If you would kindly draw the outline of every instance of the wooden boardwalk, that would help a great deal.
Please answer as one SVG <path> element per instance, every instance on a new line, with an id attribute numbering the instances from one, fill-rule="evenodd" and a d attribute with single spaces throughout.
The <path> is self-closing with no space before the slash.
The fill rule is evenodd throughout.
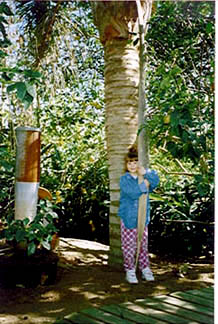
<path id="1" fill-rule="evenodd" d="M 143 299 L 139 299 L 134 302 L 127 302 L 117 305 L 107 305 L 97 308 L 90 308 L 82 310 L 77 313 L 73 313 L 65 317 L 61 320 L 57 320 L 54 324 L 116 324 L 162 324 L 166 323 L 179 324 L 195 324 L 199 323 L 210 324 L 214 323 L 214 288 L 212 287 L 196 290 L 191 290 L 183 292 L 177 292 L 167 295 Z"/>

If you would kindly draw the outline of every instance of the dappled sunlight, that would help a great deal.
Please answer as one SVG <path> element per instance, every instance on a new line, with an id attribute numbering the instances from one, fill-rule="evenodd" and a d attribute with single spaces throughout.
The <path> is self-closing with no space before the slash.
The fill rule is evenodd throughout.
<path id="1" fill-rule="evenodd" d="M 105 298 L 106 297 L 104 291 L 102 295 L 101 296 L 101 292 L 97 292 L 96 294 L 91 292 L 84 292 L 83 294 L 85 298 L 92 300 L 93 299 L 99 299 L 101 300 Z"/>
<path id="2" fill-rule="evenodd" d="M 42 294 L 41 295 L 40 302 L 42 303 L 47 302 L 45 303 L 50 302 L 56 302 L 60 300 L 60 293 L 56 291 L 52 290 L 46 292 Z"/>
<path id="3" fill-rule="evenodd" d="M 101 243 L 91 241 L 76 239 L 67 239 L 61 238 L 62 246 L 62 248 L 69 247 L 69 245 L 73 248 L 89 249 L 93 251 L 94 250 L 98 251 L 100 250 L 109 251 L 109 246 L 101 244 Z"/>
<path id="4" fill-rule="evenodd" d="M 155 284 L 154 291 L 154 295 L 156 291 L 156 294 L 158 291 L 158 294 L 161 294 L 162 290 L 164 293 L 166 290 L 166 286 L 163 284 L 164 285 L 158 284 L 156 286 Z"/>
<path id="5" fill-rule="evenodd" d="M 84 240 L 70 239 L 61 238 L 60 241 L 59 253 L 60 259 L 60 266 L 67 267 L 71 267 L 83 263 L 87 264 L 91 263 L 102 264 L 107 264 L 108 256 L 109 246 L 101 244 L 101 243 Z M 64 259 L 60 257 L 64 256 Z"/>
<path id="6" fill-rule="evenodd" d="M 139 281 L 139 285 L 130 285 L 125 280 L 125 274 L 122 268 L 116 270 L 103 263 L 107 262 L 108 252 L 108 246 L 104 246 L 95 242 L 85 242 L 69 239 L 61 240 L 57 252 L 60 256 L 58 267 L 57 279 L 54 285 L 46 286 L 39 286 L 34 289 L 28 289 L 19 287 L 12 289 L 0 289 L 0 303 L 2 311 L 0 322 L 3 324 L 2 317 L 6 319 L 6 324 L 24 324 L 24 317 L 31 318 L 32 322 L 25 321 L 25 323 L 32 324 L 42 323 L 46 324 L 58 318 L 63 318 L 65 315 L 92 307 L 99 307 L 104 305 L 119 304 L 127 302 L 133 303 L 137 299 L 151 298 L 166 295 L 173 292 L 182 291 L 190 289 L 197 289 L 213 285 L 213 264 L 207 264 L 191 262 L 188 267 L 184 267 L 184 263 L 180 262 L 174 262 L 153 255 L 151 259 L 151 267 L 155 276 L 155 282 L 142 282 L 140 273 L 137 271 Z M 183 277 L 180 277 L 179 269 L 186 268 L 187 272 Z M 144 308 L 138 305 L 138 311 L 144 312 Z M 129 305 L 129 309 L 134 306 Z"/>
<path id="7" fill-rule="evenodd" d="M 60 308 L 59 308 L 48 311 L 48 314 L 56 314 L 60 313 L 64 311 L 64 307 Z"/>
<path id="8" fill-rule="evenodd" d="M 19 318 L 18 320 L 17 315 L 13 315 L 15 316 L 8 314 L 0 314 L 0 323 L 2 324 L 7 323 L 11 323 L 16 324 L 19 322 Z"/>
<path id="9" fill-rule="evenodd" d="M 143 307 L 138 305 L 134 305 L 127 302 L 128 303 L 125 303 L 126 308 L 130 310 L 132 310 L 143 314 L 147 314 L 146 313 L 147 310 Z"/>

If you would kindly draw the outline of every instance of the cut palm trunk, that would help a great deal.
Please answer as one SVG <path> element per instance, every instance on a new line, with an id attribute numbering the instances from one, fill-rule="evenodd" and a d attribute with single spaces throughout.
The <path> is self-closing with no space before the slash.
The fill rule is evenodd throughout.
<path id="1" fill-rule="evenodd" d="M 16 161 L 15 184 L 15 219 L 22 219 L 29 218 L 32 222 L 36 215 L 38 196 L 39 183 L 40 173 L 40 130 L 36 128 L 30 127 L 18 127 L 16 130 L 16 138 L 17 144 Z"/>
<path id="2" fill-rule="evenodd" d="M 138 112 L 138 128 L 139 132 L 138 139 L 138 154 L 139 164 L 146 168 L 147 168 L 149 164 L 148 143 L 148 138 L 145 129 L 145 122 L 144 118 L 145 112 L 145 65 L 144 54 L 145 50 L 144 39 L 148 20 L 151 14 L 152 2 L 151 0 L 146 0 L 146 11 L 142 10 L 142 8 L 140 0 L 136 0 L 137 9 L 138 13 L 139 29 L 139 38 L 140 42 L 139 55 L 139 65 L 140 69 L 139 74 L 139 89 Z M 147 194 L 142 194 L 139 199 L 138 218 L 138 231 L 137 246 L 136 261 L 135 263 L 137 268 L 143 234 L 145 227 L 146 218 L 147 210 Z M 143 177 L 138 177 L 139 184 L 144 180 Z M 145 11 L 145 17 L 142 16 Z"/>
<path id="3" fill-rule="evenodd" d="M 143 194 L 139 199 L 139 204 L 138 217 L 137 234 L 138 232 L 137 242 L 137 246 L 136 261 L 136 265 L 135 267 L 137 268 L 140 251 L 145 225 L 147 206 L 147 194 Z"/>

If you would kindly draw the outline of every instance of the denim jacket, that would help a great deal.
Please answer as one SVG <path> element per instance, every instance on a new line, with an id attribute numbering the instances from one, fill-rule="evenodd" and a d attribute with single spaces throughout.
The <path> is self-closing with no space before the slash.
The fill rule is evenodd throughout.
<path id="1" fill-rule="evenodd" d="M 132 177 L 130 173 L 126 172 L 120 179 L 120 205 L 118 215 L 123 221 L 126 228 L 132 229 L 137 227 L 138 211 L 138 200 L 140 196 L 144 193 L 148 193 L 147 200 L 147 211 L 145 225 L 148 225 L 150 221 L 150 208 L 149 193 L 153 191 L 159 183 L 159 178 L 157 172 L 153 170 L 146 169 L 146 173 L 144 176 L 145 179 L 147 179 L 150 185 L 149 188 L 149 192 L 148 191 L 144 181 L 140 184 L 138 184 L 138 178 Z"/>

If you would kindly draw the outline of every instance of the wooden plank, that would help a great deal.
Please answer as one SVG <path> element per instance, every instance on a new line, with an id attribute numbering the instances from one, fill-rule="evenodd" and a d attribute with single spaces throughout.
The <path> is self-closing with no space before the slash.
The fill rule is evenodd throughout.
<path id="1" fill-rule="evenodd" d="M 213 286 L 201 288 L 200 290 L 207 292 L 215 293 L 214 292 L 214 285 L 211 285 Z"/>
<path id="2" fill-rule="evenodd" d="M 136 303 L 141 305 L 141 304 L 146 306 L 147 307 L 156 309 L 161 311 L 179 316 L 185 320 L 186 319 L 194 321 L 198 323 L 202 323 L 206 324 L 213 323 L 213 318 L 209 317 L 209 316 L 197 313 L 191 310 L 184 309 L 177 305 L 175 305 L 169 304 L 164 302 L 159 299 L 151 298 L 147 298 L 144 300 L 137 300 Z"/>
<path id="3" fill-rule="evenodd" d="M 188 320 L 180 317 L 174 314 L 170 314 L 165 312 L 166 311 L 161 311 L 156 309 L 145 307 L 145 305 L 136 304 L 136 303 L 127 302 L 123 304 L 127 309 L 146 315 L 164 322 L 175 324 L 197 324 L 197 322 Z"/>
<path id="4" fill-rule="evenodd" d="M 202 291 L 206 293 L 214 295 L 214 286 L 209 287 L 201 288 L 201 292 Z"/>
<path id="5" fill-rule="evenodd" d="M 98 319 L 102 321 L 102 323 L 113 324 L 124 324 L 123 319 L 120 318 L 112 314 L 106 312 L 100 309 L 89 308 L 89 309 L 82 310 L 81 313 L 82 313 L 91 317 L 91 318 Z M 133 323 L 128 320 L 125 320 L 125 324 L 131 324 Z"/>
<path id="6" fill-rule="evenodd" d="M 210 287 L 208 288 L 204 288 L 200 290 L 203 294 L 204 292 L 205 298 L 212 298 L 214 301 L 214 287 Z"/>
<path id="7" fill-rule="evenodd" d="M 199 296 L 199 297 L 211 299 L 213 302 L 214 296 L 212 293 L 208 294 L 204 291 L 200 290 L 189 290 L 185 292 L 188 293 L 192 295 Z"/>
<path id="8" fill-rule="evenodd" d="M 195 324 L 199 323 L 206 324 L 210 324 L 214 323 L 214 311 L 213 313 L 214 305 L 214 287 L 209 287 L 198 290 L 191 290 L 183 292 L 177 292 L 167 295 L 157 296 L 150 298 L 136 300 L 134 303 L 128 302 L 117 305 L 105 305 L 99 308 L 91 308 L 82 310 L 78 313 L 73 313 L 58 320 L 53 324 L 131 324 L 135 323 L 152 324 L 172 323 L 173 324 Z"/>
<path id="9" fill-rule="evenodd" d="M 205 306 L 213 310 L 214 308 L 213 302 L 209 301 L 211 300 L 204 299 L 204 298 L 192 295 L 185 292 L 175 292 L 170 295 L 187 301 L 188 301 L 192 303 L 195 303 L 199 305 Z"/>
<path id="10" fill-rule="evenodd" d="M 155 319 L 146 315 L 145 315 L 131 311 L 120 305 L 106 305 L 100 308 L 108 312 L 116 315 L 120 317 L 123 321 L 127 319 L 128 320 L 132 321 L 134 323 L 153 324 L 162 324 L 163 322 Z M 126 323 L 126 320 L 125 322 L 122 323 Z"/>
<path id="11" fill-rule="evenodd" d="M 68 322 L 66 323 L 71 324 L 69 323 L 76 324 L 104 324 L 104 322 L 100 321 L 97 320 L 86 316 L 80 313 L 77 313 L 75 312 L 71 314 L 64 317 Z"/>
<path id="12" fill-rule="evenodd" d="M 214 316 L 214 312 L 207 308 L 207 307 L 190 303 L 190 302 L 185 301 L 172 296 L 156 296 L 155 299 L 161 300 L 167 303 L 179 306 L 179 307 L 187 309 L 192 310 L 199 313 L 200 314 L 204 314 L 209 316 L 212 317 Z"/>

